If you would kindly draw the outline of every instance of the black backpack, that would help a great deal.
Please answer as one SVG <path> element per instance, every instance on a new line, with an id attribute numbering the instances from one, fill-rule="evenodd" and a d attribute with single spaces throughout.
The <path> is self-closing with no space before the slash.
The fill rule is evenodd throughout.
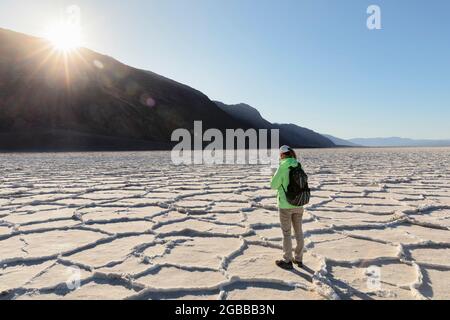
<path id="1" fill-rule="evenodd" d="M 288 186 L 287 191 L 283 188 L 286 195 L 287 200 L 291 205 L 300 207 L 306 205 L 310 202 L 311 191 L 309 187 L 308 181 L 308 177 L 300 164 L 296 167 L 290 167 L 289 182 Z"/>

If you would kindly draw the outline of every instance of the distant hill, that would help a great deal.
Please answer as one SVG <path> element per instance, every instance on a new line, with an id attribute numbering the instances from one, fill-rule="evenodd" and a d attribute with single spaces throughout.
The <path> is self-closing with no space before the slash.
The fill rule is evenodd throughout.
<path id="1" fill-rule="evenodd" d="M 279 128 L 281 132 L 281 142 L 297 147 L 334 147 L 330 140 L 311 130 L 294 125 L 272 124 L 263 118 L 257 110 L 247 105 L 226 106 L 220 103 L 214 103 L 202 92 L 152 72 L 130 67 L 108 56 L 83 48 L 67 56 L 54 50 L 46 40 L 18 33 L 0 28 L 0 150 L 137 150 L 169 149 L 175 144 L 171 142 L 171 133 L 178 128 L 193 129 L 194 121 L 202 120 L 204 130 L 215 127 L 223 132 L 227 129 L 266 129 Z"/>
<path id="2" fill-rule="evenodd" d="M 265 128 L 269 129 L 273 127 L 273 124 L 263 118 L 259 111 L 255 108 L 249 105 L 244 103 L 232 105 L 228 105 L 218 101 L 214 101 L 218 107 L 227 113 L 235 118 L 239 118 L 242 122 L 243 120 L 255 128 Z"/>
<path id="3" fill-rule="evenodd" d="M 331 135 L 325 134 L 321 134 L 331 140 L 336 146 L 342 146 L 355 147 L 359 147 L 362 145 L 359 145 L 350 141 L 343 139 L 338 138 Z"/>
<path id="4" fill-rule="evenodd" d="M 204 130 L 215 127 L 223 132 L 227 129 L 280 129 L 280 144 L 288 144 L 294 147 L 306 147 L 315 148 L 343 146 L 396 147 L 413 147 L 450 146 L 450 140 L 417 140 L 394 137 L 390 138 L 356 139 L 344 140 L 328 135 L 322 135 L 309 129 L 292 124 L 280 124 L 272 123 L 263 118 L 258 110 L 246 104 L 228 105 L 212 101 L 203 93 L 190 87 L 152 72 L 130 67 L 108 56 L 83 48 L 67 56 L 54 50 L 46 40 L 29 36 L 0 28 L 0 150 L 142 150 L 169 149 L 175 144 L 171 142 L 171 133 L 178 128 L 193 129 L 194 121 L 202 120 Z"/>
<path id="5" fill-rule="evenodd" d="M 369 147 L 437 147 L 450 146 L 450 140 L 418 140 L 396 137 L 390 137 L 388 138 L 364 138 L 350 139 L 349 141 L 356 144 Z"/>
<path id="6" fill-rule="evenodd" d="M 283 124 L 271 123 L 262 117 L 258 110 L 246 104 L 227 105 L 218 101 L 214 102 L 223 110 L 235 118 L 248 124 L 251 128 L 272 129 L 280 129 L 280 143 L 289 145 L 296 148 L 302 148 L 335 147 L 335 144 L 329 139 L 309 129 L 292 124 Z"/>
<path id="7" fill-rule="evenodd" d="M 0 150 L 23 149 L 41 150 L 47 149 L 168 149 L 172 146 L 171 135 L 174 130 L 180 128 L 192 129 L 195 120 L 202 120 L 204 129 L 217 128 L 223 131 L 228 128 L 239 128 L 247 126 L 222 110 L 204 94 L 192 88 L 154 73 L 133 68 L 121 63 L 110 57 L 82 48 L 66 57 L 54 50 L 46 40 L 6 30 L 0 28 Z"/>

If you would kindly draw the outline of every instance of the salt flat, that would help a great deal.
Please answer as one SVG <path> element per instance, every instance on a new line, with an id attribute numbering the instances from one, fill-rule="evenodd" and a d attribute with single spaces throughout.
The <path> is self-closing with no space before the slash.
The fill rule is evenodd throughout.
<path id="1" fill-rule="evenodd" d="M 270 172 L 265 166 L 171 166 L 168 152 L 106 153 L 0 154 L 0 299 L 450 299 L 450 148 L 429 149 L 359 149 L 299 150 L 300 158 L 310 177 L 314 197 L 303 216 L 306 241 L 305 269 L 291 272 L 278 269 L 273 262 L 281 256 L 281 236 L 274 192 L 268 188 Z M 73 288 L 75 269 L 80 286 Z"/>

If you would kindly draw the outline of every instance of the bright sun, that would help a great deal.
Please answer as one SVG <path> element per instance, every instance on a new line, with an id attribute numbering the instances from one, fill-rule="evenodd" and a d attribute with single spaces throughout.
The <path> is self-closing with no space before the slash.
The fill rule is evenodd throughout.
<path id="1" fill-rule="evenodd" d="M 79 27 L 65 23 L 58 23 L 48 28 L 45 36 L 52 44 L 56 50 L 64 52 L 69 52 L 75 50 L 81 46 L 81 31 Z"/>

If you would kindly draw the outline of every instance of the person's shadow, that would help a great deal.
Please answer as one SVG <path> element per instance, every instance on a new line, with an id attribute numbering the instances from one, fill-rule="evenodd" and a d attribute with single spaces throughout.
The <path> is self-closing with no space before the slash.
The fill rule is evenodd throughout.
<path id="1" fill-rule="evenodd" d="M 333 279 L 334 284 L 339 288 L 334 288 L 339 291 L 340 296 L 344 297 L 344 299 L 348 299 L 348 293 L 346 294 L 342 293 L 342 289 L 346 289 L 346 291 L 359 298 L 365 300 L 373 300 L 373 298 L 365 293 L 362 292 L 352 287 L 348 284 L 342 281 L 335 279 Z M 291 270 L 292 273 L 302 278 L 311 283 L 312 283 L 312 276 L 314 275 L 315 271 L 308 267 L 309 266 L 304 265 L 303 268 Z"/>
<path id="2" fill-rule="evenodd" d="M 310 268 L 304 265 L 303 268 L 299 269 L 294 268 L 293 270 L 290 270 L 290 272 L 302 278 L 311 283 L 312 281 L 312 275 L 314 275 L 315 271 Z M 302 271 L 306 271 L 308 273 L 300 272 Z"/>

